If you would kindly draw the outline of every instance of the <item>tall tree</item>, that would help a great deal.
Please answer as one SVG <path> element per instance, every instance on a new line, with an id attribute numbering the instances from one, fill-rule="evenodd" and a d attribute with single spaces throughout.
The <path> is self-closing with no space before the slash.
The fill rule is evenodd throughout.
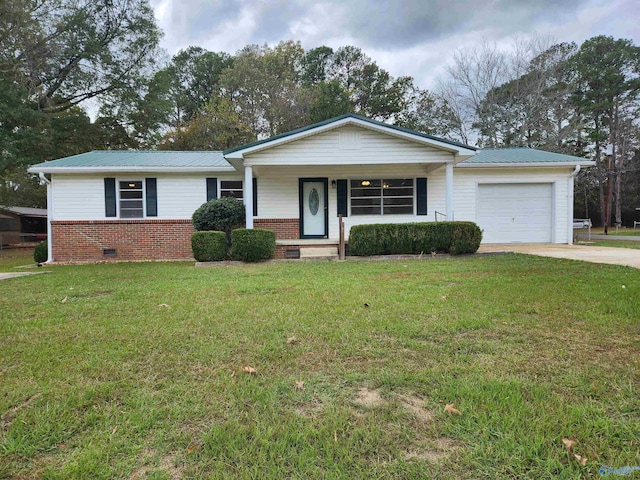
<path id="1" fill-rule="evenodd" d="M 573 58 L 573 63 L 577 76 L 577 87 L 574 97 L 575 104 L 580 106 L 589 119 L 589 125 L 586 130 L 588 139 L 594 144 L 594 158 L 599 176 L 600 203 L 602 219 L 605 229 L 610 225 L 611 204 L 613 183 L 622 183 L 617 177 L 622 176 L 624 158 L 619 155 L 620 126 L 630 110 L 635 110 L 637 119 L 637 103 L 640 90 L 640 47 L 634 46 L 631 40 L 621 39 L 616 40 L 607 36 L 598 36 L 585 41 Z M 610 155 L 605 157 L 603 146 L 611 144 Z M 616 222 L 620 223 L 621 219 L 617 214 Z M 616 211 L 622 210 L 618 204 Z M 618 195 L 617 202 L 621 201 Z"/>
<path id="2" fill-rule="evenodd" d="M 26 87 L 40 109 L 53 112 L 65 110 L 86 100 L 117 89 L 125 88 L 138 78 L 149 73 L 153 63 L 160 36 L 151 8 L 145 0 L 16 0 L 4 3 L 0 25 L 0 54 L 5 72 L 13 74 L 13 79 Z"/>
<path id="3" fill-rule="evenodd" d="M 242 121 L 229 101 L 222 97 L 214 97 L 204 110 L 183 129 L 172 131 L 164 137 L 159 146 L 160 150 L 223 150 L 257 140 L 254 132 L 246 125 Z"/>
<path id="4" fill-rule="evenodd" d="M 298 42 L 280 42 L 276 47 L 251 45 L 246 47 L 237 54 L 232 67 L 224 71 L 220 78 L 221 93 L 228 97 L 231 103 L 235 105 L 242 121 L 260 136 L 271 136 L 298 127 L 308 123 L 308 99 L 303 93 L 301 87 L 300 72 L 304 51 Z"/>

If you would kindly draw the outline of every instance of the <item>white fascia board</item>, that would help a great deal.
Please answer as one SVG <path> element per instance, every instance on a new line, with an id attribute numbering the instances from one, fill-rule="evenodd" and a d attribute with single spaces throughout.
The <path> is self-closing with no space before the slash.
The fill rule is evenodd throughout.
<path id="1" fill-rule="evenodd" d="M 27 171 L 31 173 L 60 174 L 98 174 L 111 173 L 115 174 L 120 173 L 194 173 L 233 172 L 237 171 L 232 166 L 226 167 L 145 167 L 137 166 L 135 167 L 42 167 L 38 168 L 30 167 Z"/>
<path id="2" fill-rule="evenodd" d="M 454 166 L 457 168 L 529 168 L 533 167 L 537 168 L 544 167 L 550 168 L 557 167 L 574 167 L 578 165 L 587 167 L 596 165 L 594 161 L 586 161 L 584 162 L 554 162 L 520 163 L 487 163 L 465 164 L 462 162 Z"/>
<path id="3" fill-rule="evenodd" d="M 463 157 L 470 157 L 476 154 L 475 150 L 457 146 L 444 142 L 427 138 L 380 125 L 374 124 L 355 118 L 345 118 L 337 121 L 295 134 L 233 152 L 225 155 L 225 159 L 244 159 L 245 154 L 246 155 L 294 141 L 348 125 L 356 125 L 360 127 L 394 136 L 451 152 Z"/>

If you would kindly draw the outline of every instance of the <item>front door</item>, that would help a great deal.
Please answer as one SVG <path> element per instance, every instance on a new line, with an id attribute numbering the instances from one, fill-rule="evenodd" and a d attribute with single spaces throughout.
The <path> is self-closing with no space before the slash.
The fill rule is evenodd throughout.
<path id="1" fill-rule="evenodd" d="M 327 178 L 301 178 L 299 182 L 300 206 L 300 238 L 327 238 L 328 234 L 328 210 L 327 206 L 328 188 L 328 182 Z"/>

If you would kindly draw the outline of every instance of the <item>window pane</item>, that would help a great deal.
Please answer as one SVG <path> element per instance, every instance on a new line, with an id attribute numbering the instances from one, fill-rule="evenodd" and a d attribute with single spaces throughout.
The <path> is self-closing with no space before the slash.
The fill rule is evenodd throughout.
<path id="1" fill-rule="evenodd" d="M 130 190 L 124 190 L 120 192 L 120 195 L 121 199 L 142 199 L 142 195 L 143 195 L 142 191 Z"/>
<path id="2" fill-rule="evenodd" d="M 379 206 L 373 207 L 360 207 L 352 206 L 351 213 L 353 215 L 370 215 L 368 214 L 376 215 L 380 215 L 380 208 Z"/>
<path id="3" fill-rule="evenodd" d="M 413 206 L 413 197 L 403 198 L 393 197 L 395 198 L 384 198 L 384 203 L 385 207 L 388 206 L 392 205 Z"/>
<path id="4" fill-rule="evenodd" d="M 142 209 L 121 209 L 120 214 L 120 218 L 141 218 L 143 217 L 143 213 Z"/>
<path id="5" fill-rule="evenodd" d="M 224 180 L 222 181 L 221 182 L 221 189 L 229 189 L 242 190 L 243 188 L 243 183 L 240 179 L 239 181 Z"/>
<path id="6" fill-rule="evenodd" d="M 384 214 L 413 214 L 413 206 L 385 206 L 384 209 Z"/>
<path id="7" fill-rule="evenodd" d="M 351 197 L 379 197 L 381 193 L 380 188 L 353 188 L 351 191 Z"/>
<path id="8" fill-rule="evenodd" d="M 385 186 L 385 188 L 396 187 L 413 187 L 413 179 L 385 179 L 387 180 L 383 180 L 383 182 Z"/>
<path id="9" fill-rule="evenodd" d="M 122 181 L 118 183 L 120 184 L 120 190 L 129 190 L 134 189 L 141 190 L 142 188 L 142 181 Z"/>
<path id="10" fill-rule="evenodd" d="M 143 208 L 143 204 L 142 200 L 122 200 L 120 204 L 121 209 L 141 209 Z"/>
<path id="11" fill-rule="evenodd" d="M 381 185 L 381 180 L 377 179 L 362 179 L 358 180 L 351 180 L 351 188 L 366 187 L 380 187 Z"/>
<path id="12" fill-rule="evenodd" d="M 386 188 L 382 190 L 385 197 L 388 196 L 413 196 L 413 188 Z"/>
<path id="13" fill-rule="evenodd" d="M 238 190 L 229 190 L 227 191 L 221 191 L 221 197 L 233 197 L 238 199 L 242 199 L 243 197 L 243 192 L 242 190 L 236 191 Z"/>
<path id="14" fill-rule="evenodd" d="M 381 200 L 378 196 L 373 198 L 356 198 L 352 199 L 352 206 L 359 206 L 378 205 L 378 207 L 381 203 Z"/>

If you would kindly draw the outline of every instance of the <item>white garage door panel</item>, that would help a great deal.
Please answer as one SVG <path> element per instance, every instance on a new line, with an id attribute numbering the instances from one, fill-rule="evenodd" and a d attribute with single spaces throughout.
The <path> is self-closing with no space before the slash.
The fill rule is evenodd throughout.
<path id="1" fill-rule="evenodd" d="M 483 231 L 483 243 L 543 243 L 552 241 L 552 184 L 479 184 L 478 189 L 477 223 Z"/>

